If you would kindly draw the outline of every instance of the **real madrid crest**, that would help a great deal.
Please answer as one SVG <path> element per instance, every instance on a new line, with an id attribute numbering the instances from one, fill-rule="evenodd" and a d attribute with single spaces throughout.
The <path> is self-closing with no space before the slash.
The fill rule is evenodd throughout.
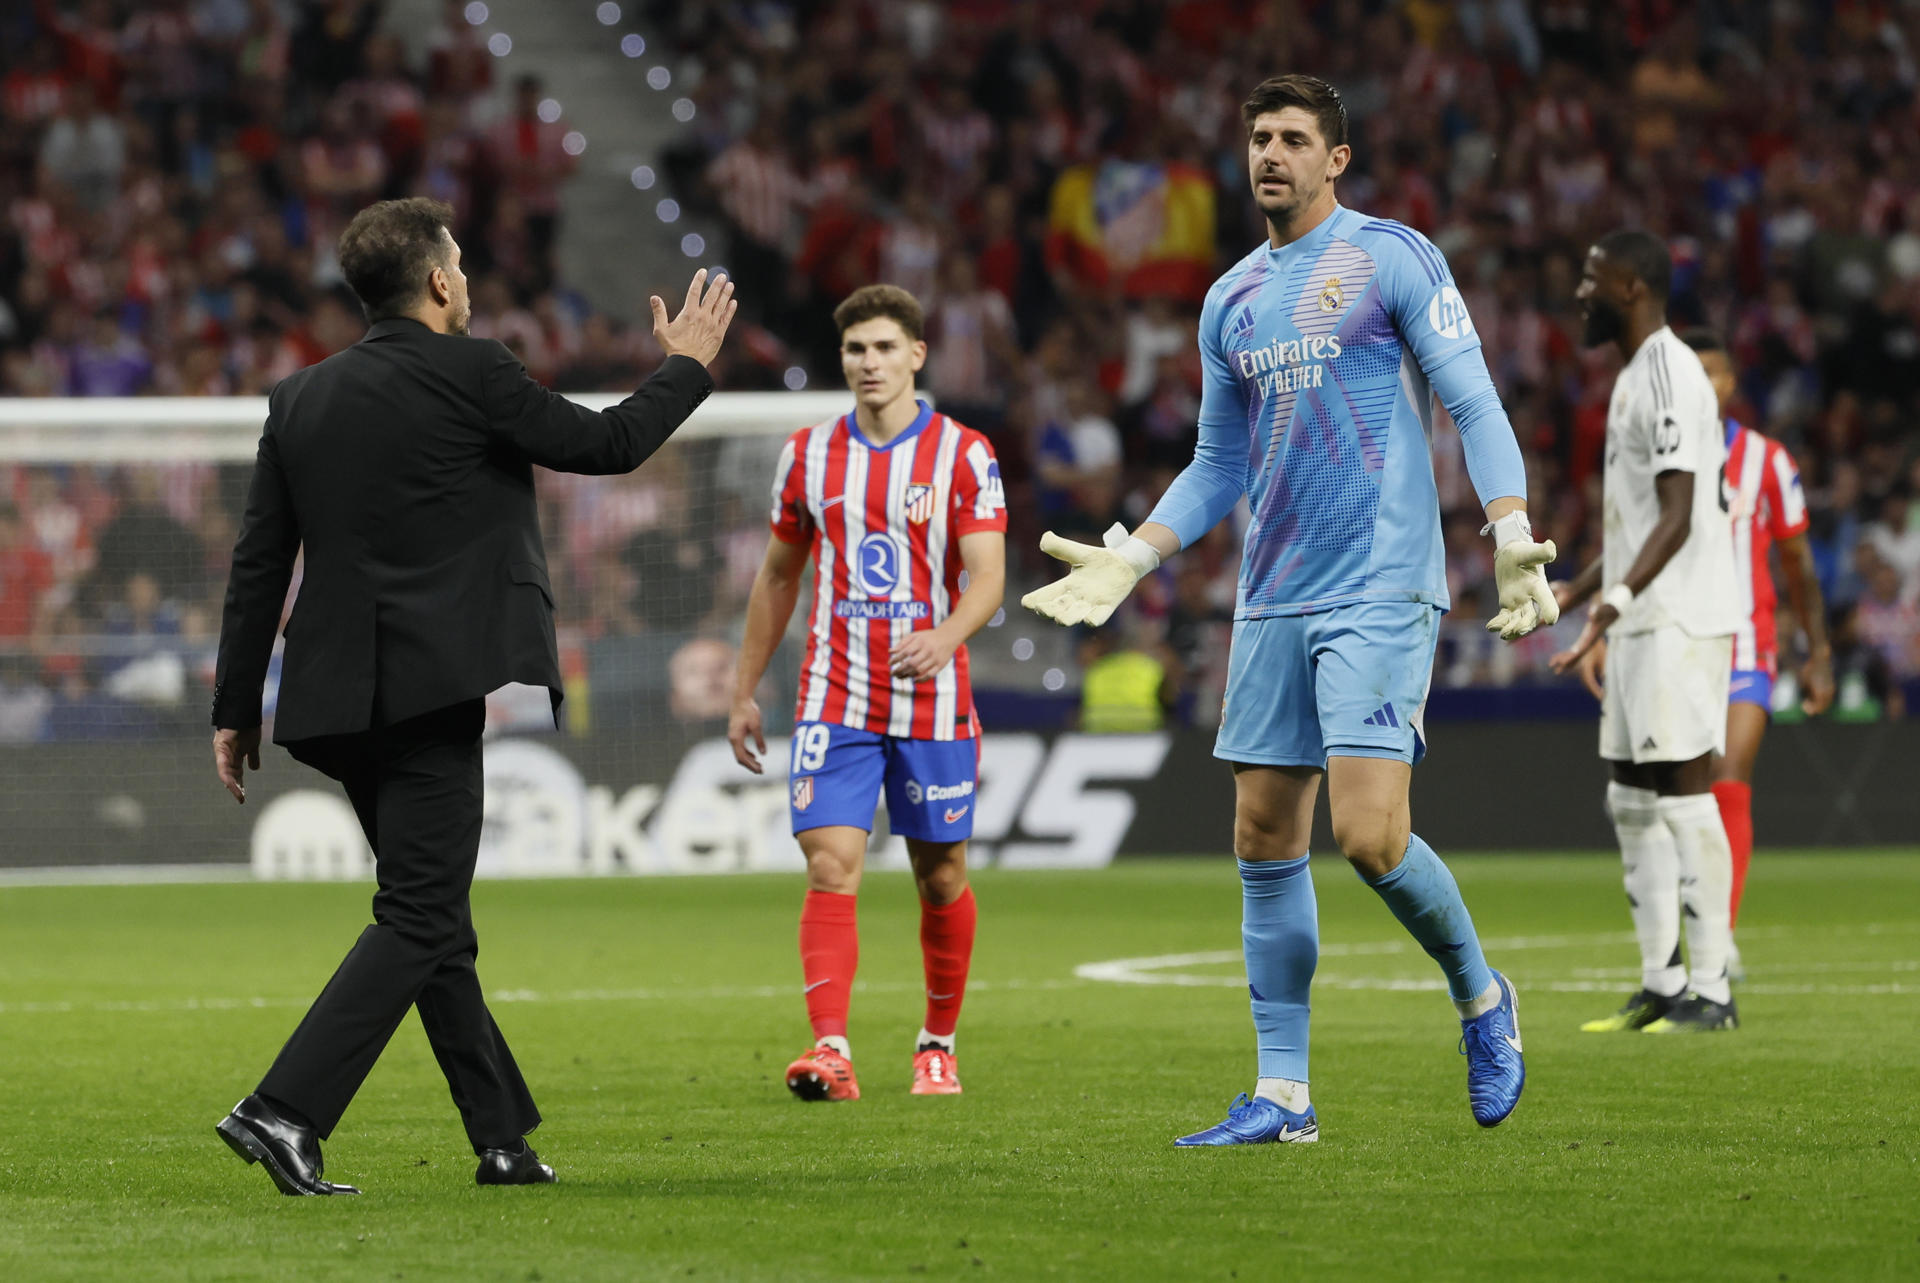
<path id="1" fill-rule="evenodd" d="M 1339 311 L 1344 303 L 1344 295 L 1340 279 L 1334 277 L 1327 280 L 1319 296 L 1319 305 L 1324 312 L 1331 313 Z"/>

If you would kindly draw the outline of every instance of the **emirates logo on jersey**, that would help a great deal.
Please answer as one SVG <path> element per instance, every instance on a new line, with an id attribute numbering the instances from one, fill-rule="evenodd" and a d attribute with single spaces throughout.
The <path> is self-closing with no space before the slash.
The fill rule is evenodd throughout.
<path id="1" fill-rule="evenodd" d="M 935 495 L 934 486 L 927 484 L 910 484 L 905 493 L 905 511 L 907 520 L 914 524 L 925 524 L 933 517 L 935 509 Z"/>

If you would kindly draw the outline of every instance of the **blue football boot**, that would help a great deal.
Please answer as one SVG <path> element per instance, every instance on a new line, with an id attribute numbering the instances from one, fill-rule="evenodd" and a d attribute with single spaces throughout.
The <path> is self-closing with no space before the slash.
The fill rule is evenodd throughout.
<path id="1" fill-rule="evenodd" d="M 1484 1127 L 1494 1127 L 1506 1119 L 1520 1100 L 1525 1080 L 1525 1067 L 1517 1018 L 1517 994 L 1507 977 L 1496 971 L 1492 973 L 1502 992 L 1500 1004 L 1476 1018 L 1462 1021 L 1461 1053 L 1467 1057 L 1469 1097 L 1475 1120 Z"/>
<path id="2" fill-rule="evenodd" d="M 1302 1113 L 1293 1113 L 1264 1098 L 1251 1098 L 1243 1092 L 1233 1102 L 1224 1121 L 1203 1131 L 1177 1138 L 1174 1143 L 1178 1147 L 1217 1146 L 1270 1143 L 1310 1143 L 1318 1140 L 1317 1122 L 1311 1105 Z"/>

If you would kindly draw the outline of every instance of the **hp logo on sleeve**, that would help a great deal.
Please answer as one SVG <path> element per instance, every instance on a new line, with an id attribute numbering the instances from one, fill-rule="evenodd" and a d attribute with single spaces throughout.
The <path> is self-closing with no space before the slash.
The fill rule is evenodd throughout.
<path id="1" fill-rule="evenodd" d="M 1428 311 L 1428 319 L 1435 332 L 1446 339 L 1457 339 L 1473 334 L 1473 325 L 1461 296 L 1453 286 L 1449 285 L 1442 288 L 1431 300 Z"/>

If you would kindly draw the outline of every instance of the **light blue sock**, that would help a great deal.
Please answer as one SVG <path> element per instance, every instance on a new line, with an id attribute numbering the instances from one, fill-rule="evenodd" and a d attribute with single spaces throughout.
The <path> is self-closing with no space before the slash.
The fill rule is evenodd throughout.
<path id="1" fill-rule="evenodd" d="M 1238 862 L 1243 886 L 1243 946 L 1258 1047 L 1258 1077 L 1308 1082 L 1309 992 L 1318 957 L 1317 905 L 1307 855 L 1291 861 Z"/>
<path id="2" fill-rule="evenodd" d="M 1368 882 L 1414 939 L 1438 962 L 1447 977 L 1450 995 L 1457 1002 L 1468 1002 L 1485 993 L 1492 980 L 1475 928 L 1452 874 L 1427 843 L 1411 834 L 1402 863 L 1379 880 Z"/>

